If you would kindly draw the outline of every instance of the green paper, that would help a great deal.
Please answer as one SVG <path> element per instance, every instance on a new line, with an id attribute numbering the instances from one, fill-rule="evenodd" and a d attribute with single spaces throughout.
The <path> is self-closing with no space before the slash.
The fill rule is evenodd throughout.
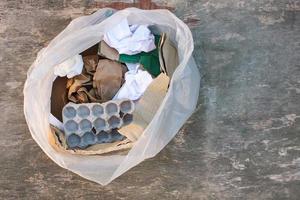
<path id="1" fill-rule="evenodd" d="M 156 77 L 161 73 L 160 68 L 159 58 L 158 53 L 158 46 L 160 39 L 160 35 L 154 35 L 155 37 L 155 44 L 157 48 L 149 52 L 142 52 L 134 55 L 120 54 L 119 56 L 119 60 L 120 62 L 129 63 L 140 63 L 149 73 L 155 77 Z"/>

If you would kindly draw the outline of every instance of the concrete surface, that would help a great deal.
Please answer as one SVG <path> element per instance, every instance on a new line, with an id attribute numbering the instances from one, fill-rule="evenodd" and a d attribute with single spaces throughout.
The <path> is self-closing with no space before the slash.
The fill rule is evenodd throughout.
<path id="1" fill-rule="evenodd" d="M 1 115 L 0 128 L 0 199 L 252 199 L 300 199 L 300 58 L 300 2 L 295 0 L 222 0 L 156 1 L 152 2 L 148 0 L 116 2 L 85 0 L 43 0 L 39 1 L 27 0 L 1 0 L 0 5 L 0 73 L 1 86 L 0 105 Z M 35 58 L 38 51 L 67 25 L 72 18 L 90 13 L 94 10 L 106 6 L 120 8 L 135 6 L 145 8 L 168 8 L 189 25 L 193 33 L 195 44 L 194 55 L 203 76 L 198 108 L 174 139 L 159 155 L 135 167 L 106 187 L 93 183 L 59 167 L 48 158 L 32 139 L 24 119 L 22 106 L 23 100 L 22 90 L 28 68 Z"/>

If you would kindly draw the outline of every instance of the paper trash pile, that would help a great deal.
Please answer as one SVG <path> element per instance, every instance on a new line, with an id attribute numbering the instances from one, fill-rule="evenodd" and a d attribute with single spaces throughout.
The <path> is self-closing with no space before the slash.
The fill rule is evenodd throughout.
<path id="1" fill-rule="evenodd" d="M 72 153 L 90 155 L 107 153 L 131 148 L 151 121 L 167 92 L 170 79 L 178 64 L 177 50 L 166 33 L 152 34 L 151 27 L 146 24 L 129 24 L 125 18 L 113 28 L 105 33 L 102 41 L 79 54 L 71 57 L 54 67 L 54 73 L 57 77 L 52 85 L 50 122 L 53 134 L 52 145 L 59 149 Z"/>

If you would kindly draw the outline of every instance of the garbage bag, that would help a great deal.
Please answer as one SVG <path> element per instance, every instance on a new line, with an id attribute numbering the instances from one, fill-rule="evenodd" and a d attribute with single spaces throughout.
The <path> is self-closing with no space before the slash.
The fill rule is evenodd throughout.
<path id="1" fill-rule="evenodd" d="M 55 162 L 60 166 L 69 170 L 85 178 L 103 185 L 107 184 L 128 170 L 146 159 L 154 156 L 164 148 L 176 134 L 195 109 L 198 97 L 200 82 L 200 75 L 192 55 L 193 49 L 194 48 L 192 35 L 188 27 L 172 13 L 167 10 L 142 10 L 135 8 L 129 8 L 119 11 L 109 8 L 99 10 L 91 15 L 80 17 L 71 21 L 69 25 L 44 48 L 38 54 L 36 59 L 29 69 L 27 74 L 27 78 L 24 88 L 24 113 L 30 131 L 33 138 L 46 154 Z M 50 109 L 50 100 L 52 84 L 56 77 L 54 74 L 54 66 L 73 56 L 82 52 L 102 40 L 104 33 L 116 25 L 124 18 L 127 18 L 130 24 L 147 24 L 151 26 L 154 33 L 166 33 L 178 49 L 179 65 L 172 76 L 167 94 L 153 119 L 149 124 L 141 136 L 126 155 L 119 154 L 99 155 L 90 156 L 71 154 L 59 151 L 50 145 L 48 135 L 50 131 L 49 119 Z"/>

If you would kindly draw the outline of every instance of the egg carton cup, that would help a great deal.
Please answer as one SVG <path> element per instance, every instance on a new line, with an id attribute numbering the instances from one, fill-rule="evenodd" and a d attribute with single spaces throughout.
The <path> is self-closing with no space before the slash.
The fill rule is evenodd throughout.
<path id="1" fill-rule="evenodd" d="M 133 120 L 132 113 L 134 110 L 134 102 L 125 98 L 124 100 L 112 100 L 102 104 L 98 103 L 85 103 L 81 104 L 69 103 L 64 106 L 62 114 L 63 114 L 63 120 L 64 130 L 67 138 L 72 134 L 77 136 L 82 137 L 88 132 L 93 132 L 97 134 L 103 131 L 109 132 L 113 129 L 119 128 L 132 122 Z"/>

